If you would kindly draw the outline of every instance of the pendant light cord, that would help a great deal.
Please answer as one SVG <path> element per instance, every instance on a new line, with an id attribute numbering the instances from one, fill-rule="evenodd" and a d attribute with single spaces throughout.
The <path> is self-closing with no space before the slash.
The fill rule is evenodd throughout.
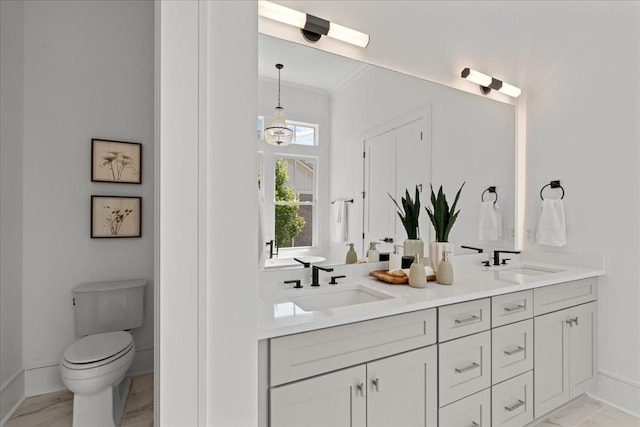
<path id="1" fill-rule="evenodd" d="M 280 101 L 281 83 L 280 76 L 280 72 L 283 67 L 283 65 L 281 64 L 276 64 L 276 68 L 278 69 L 278 103 L 277 108 L 281 108 Z"/>

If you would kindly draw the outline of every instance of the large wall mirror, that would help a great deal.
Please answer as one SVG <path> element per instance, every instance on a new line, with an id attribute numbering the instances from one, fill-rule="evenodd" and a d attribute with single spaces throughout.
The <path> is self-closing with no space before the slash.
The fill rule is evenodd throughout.
<path id="1" fill-rule="evenodd" d="M 515 208 L 515 106 L 295 43 L 259 34 L 259 62 L 258 173 L 261 195 L 263 240 L 277 242 L 264 248 L 265 269 L 301 266 L 293 257 L 325 264 L 344 264 L 348 243 L 354 243 L 359 258 L 364 257 L 370 241 L 379 242 L 379 252 L 390 252 L 394 243 L 401 245 L 407 237 L 389 195 L 399 200 L 407 189 L 413 194 L 418 185 L 422 205 L 420 233 L 426 249 L 433 232 L 424 208 L 429 202 L 431 184 L 437 189 L 442 185 L 450 203 L 464 181 L 459 205 L 461 212 L 450 234 L 456 256 L 471 252 L 460 246 L 510 249 L 514 247 Z M 294 143 L 285 147 L 268 146 L 261 137 L 261 132 L 271 119 L 278 100 L 278 63 L 282 64 L 280 100 L 289 126 L 294 132 Z M 481 240 L 480 232 L 483 202 L 493 203 L 496 199 L 502 215 L 502 239 Z M 338 222 L 334 205 L 345 201 L 346 210 Z M 495 186 L 495 192 L 484 191 Z"/>

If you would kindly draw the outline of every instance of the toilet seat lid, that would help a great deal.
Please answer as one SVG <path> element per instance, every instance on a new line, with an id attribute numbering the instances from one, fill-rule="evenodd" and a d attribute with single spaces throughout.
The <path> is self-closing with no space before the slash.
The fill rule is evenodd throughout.
<path id="1" fill-rule="evenodd" d="M 124 331 L 111 332 L 91 335 L 85 337 L 75 342 L 66 349 L 63 356 L 65 361 L 75 364 L 86 364 L 98 362 L 102 360 L 108 359 L 124 350 L 132 344 L 133 340 L 131 335 Z"/>

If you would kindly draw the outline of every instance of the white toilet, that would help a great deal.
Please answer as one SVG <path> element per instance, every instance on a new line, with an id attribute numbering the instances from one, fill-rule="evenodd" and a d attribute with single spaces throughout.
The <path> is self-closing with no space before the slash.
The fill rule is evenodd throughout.
<path id="1" fill-rule="evenodd" d="M 60 373 L 64 384 L 74 394 L 73 413 L 73 427 L 114 427 L 120 424 L 129 387 L 130 379 L 124 377 L 132 363 L 135 352 L 135 344 L 128 330 L 140 327 L 143 323 L 144 291 L 146 280 L 131 280 L 127 281 L 90 283 L 77 286 L 72 290 L 74 310 L 75 334 L 83 337 L 66 348 L 60 364 Z"/>

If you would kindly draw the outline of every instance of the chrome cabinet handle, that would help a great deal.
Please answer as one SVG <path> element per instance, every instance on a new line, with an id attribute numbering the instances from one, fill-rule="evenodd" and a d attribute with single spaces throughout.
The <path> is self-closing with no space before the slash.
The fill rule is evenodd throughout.
<path id="1" fill-rule="evenodd" d="M 459 374 L 464 373 L 469 371 L 480 367 L 481 366 L 477 363 L 473 362 L 472 364 L 466 367 L 462 368 L 455 368 L 455 372 Z"/>
<path id="2" fill-rule="evenodd" d="M 361 397 L 364 397 L 364 383 L 360 383 L 356 385 L 356 389 L 360 392 Z"/>
<path id="3" fill-rule="evenodd" d="M 522 311 L 526 309 L 526 306 L 521 304 L 516 304 L 518 305 L 504 307 L 504 311 L 510 313 Z"/>
<path id="4" fill-rule="evenodd" d="M 504 353 L 505 354 L 509 356 L 516 354 L 525 350 L 525 348 L 520 346 L 518 346 L 518 347 L 512 350 L 505 350 Z"/>
<path id="5" fill-rule="evenodd" d="M 379 392 L 379 378 L 376 378 L 372 380 L 372 384 L 375 388 L 375 391 L 378 392 Z"/>
<path id="6" fill-rule="evenodd" d="M 565 321 L 565 323 L 567 323 L 571 328 L 575 323 L 575 326 L 578 326 L 578 318 L 577 316 L 573 318 L 571 318 Z"/>
<path id="7" fill-rule="evenodd" d="M 461 324 L 466 324 L 472 322 L 479 321 L 481 317 L 474 315 L 468 317 L 460 319 L 455 319 L 455 323 L 460 325 Z"/>
<path id="8" fill-rule="evenodd" d="M 471 427 L 481 427 L 480 424 L 476 423 L 478 422 L 473 421 L 471 424 Z"/>
<path id="9" fill-rule="evenodd" d="M 521 400 L 518 400 L 518 402 L 510 407 L 506 406 L 504 408 L 506 411 L 511 412 L 525 405 L 525 402 Z"/>

